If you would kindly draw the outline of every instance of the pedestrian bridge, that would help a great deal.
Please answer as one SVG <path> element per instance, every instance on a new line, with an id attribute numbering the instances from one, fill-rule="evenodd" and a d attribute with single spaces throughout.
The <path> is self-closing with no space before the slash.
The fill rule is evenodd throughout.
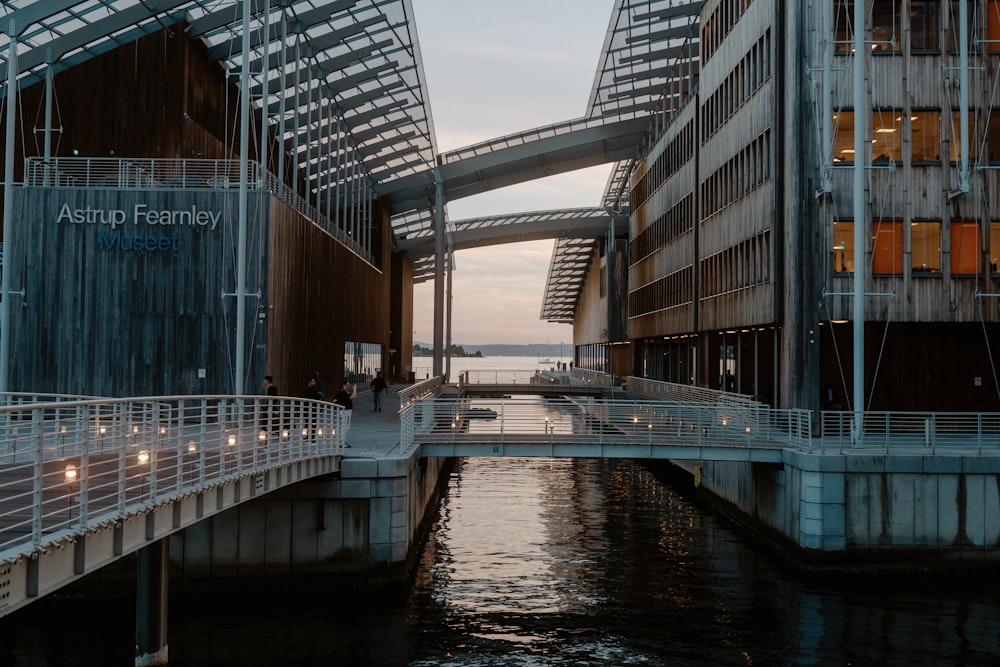
<path id="1" fill-rule="evenodd" d="M 970 457 L 1000 455 L 1000 414 L 891 413 L 848 413 L 774 409 L 738 395 L 627 377 L 628 392 L 596 376 L 574 371 L 571 378 L 538 374 L 537 380 L 475 378 L 476 391 L 463 392 L 461 385 L 474 383 L 468 376 L 458 385 L 445 385 L 436 377 L 385 397 L 388 409 L 399 400 L 398 416 L 366 420 L 364 401 L 356 404 L 351 450 L 344 441 L 344 411 L 329 402 L 253 396 L 178 396 L 120 399 L 9 394 L 0 408 L 0 617 L 151 543 L 248 500 L 309 478 L 338 472 L 345 457 L 378 458 L 501 456 L 587 457 L 756 462 L 780 466 L 794 452 L 844 456 L 903 455 Z M 560 395 L 544 395 L 561 382 L 565 384 Z M 569 383 L 588 389 L 573 396 Z"/>

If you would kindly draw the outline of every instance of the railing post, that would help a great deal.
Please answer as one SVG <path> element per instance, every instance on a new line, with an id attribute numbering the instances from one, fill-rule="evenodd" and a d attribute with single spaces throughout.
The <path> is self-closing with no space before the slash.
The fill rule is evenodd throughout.
<path id="1" fill-rule="evenodd" d="M 42 522 L 42 507 L 44 478 L 43 473 L 43 423 L 41 410 L 36 408 L 32 412 L 32 434 L 34 463 L 33 468 L 34 473 L 33 488 L 32 542 L 35 549 L 39 548 L 41 544 L 41 536 L 43 531 Z"/>
<path id="2" fill-rule="evenodd" d="M 89 464 L 90 442 L 91 436 L 89 426 L 89 406 L 82 406 L 82 418 L 78 409 L 77 428 L 82 428 L 84 433 L 83 447 L 80 453 L 80 467 L 77 480 L 79 485 L 78 502 L 78 511 L 81 527 L 86 526 L 88 521 L 89 489 Z"/>

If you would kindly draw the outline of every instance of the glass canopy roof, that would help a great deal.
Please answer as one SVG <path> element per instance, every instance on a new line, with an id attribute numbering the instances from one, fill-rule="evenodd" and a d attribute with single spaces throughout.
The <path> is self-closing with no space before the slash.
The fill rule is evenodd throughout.
<path id="1" fill-rule="evenodd" d="M 349 149 L 359 157 L 375 193 L 383 190 L 388 182 L 432 170 L 439 159 L 410 0 L 250 0 L 250 50 L 246 64 L 251 76 L 251 98 L 257 108 L 265 107 L 272 130 L 285 127 L 285 148 L 296 148 L 300 166 L 321 179 L 329 165 L 320 136 L 317 109 L 332 106 L 346 127 Z M 56 73 L 161 29 L 180 30 L 206 44 L 209 55 L 235 76 L 243 71 L 242 37 L 244 0 L 4 0 L 0 6 L 0 31 L 15 38 L 19 88 L 44 79 L 48 62 Z M 568 133 L 597 123 L 647 117 L 672 108 L 692 90 L 698 74 L 698 19 L 702 0 L 615 0 L 587 109 L 582 120 L 560 124 Z M 556 244 L 542 311 L 543 320 L 571 321 L 581 272 L 589 258 L 579 242 Z M 629 163 L 617 164 L 601 205 L 620 214 L 625 208 Z M 434 228 L 431 210 L 416 208 L 393 216 L 393 229 L 397 236 Z M 482 153 L 475 147 L 454 151 L 453 157 Z M 0 41 L 0 57 L 6 61 L 11 42 Z M 490 142 L 484 142 L 482 150 L 491 151 Z M 416 274 L 430 273 L 425 265 Z"/>
<path id="2" fill-rule="evenodd" d="M 320 146 L 319 109 L 333 108 L 346 128 L 348 147 L 363 163 L 366 174 L 373 187 L 399 176 L 432 168 L 437 151 L 410 0 L 251 0 L 250 5 L 250 52 L 246 58 L 253 105 L 268 108 L 267 121 L 276 131 L 284 114 L 284 131 L 285 148 L 300 147 L 296 155 L 302 169 L 310 162 L 309 172 L 318 176 L 330 162 Z M 19 88 L 43 81 L 49 61 L 55 73 L 159 30 L 180 30 L 206 44 L 210 56 L 236 77 L 243 72 L 243 0 L 5 0 L 0 8 L 0 30 L 16 37 Z M 0 58 L 7 59 L 11 41 L 0 42 Z"/>

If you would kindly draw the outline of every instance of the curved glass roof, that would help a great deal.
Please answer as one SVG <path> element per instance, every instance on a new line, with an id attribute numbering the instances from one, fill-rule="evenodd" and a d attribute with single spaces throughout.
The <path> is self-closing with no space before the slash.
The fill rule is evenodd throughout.
<path id="1" fill-rule="evenodd" d="M 334 146 L 323 142 L 320 124 L 331 108 L 346 132 L 347 150 L 360 161 L 372 186 L 433 167 L 437 150 L 410 0 L 253 0 L 249 3 L 250 51 L 245 63 L 250 73 L 251 98 L 256 108 L 267 107 L 267 119 L 277 137 L 280 119 L 284 117 L 284 145 L 316 179 L 330 163 L 325 157 Z M 16 35 L 19 88 L 43 81 L 49 61 L 56 73 L 161 29 L 180 30 L 206 44 L 209 56 L 235 76 L 243 72 L 243 0 L 5 0 L 0 11 L 0 30 Z M 7 59 L 9 39 L 0 42 L 0 58 Z"/>

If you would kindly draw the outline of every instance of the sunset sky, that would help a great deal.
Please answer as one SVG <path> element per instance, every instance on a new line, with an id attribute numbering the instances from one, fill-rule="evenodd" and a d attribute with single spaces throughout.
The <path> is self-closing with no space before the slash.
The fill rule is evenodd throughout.
<path id="1" fill-rule="evenodd" d="M 412 0 L 439 151 L 445 152 L 491 138 L 584 116 L 614 2 L 605 0 Z M 453 281 L 452 342 L 460 345 L 500 343 L 554 343 L 573 340 L 570 325 L 551 324 L 539 319 L 553 243 L 549 240 L 458 251 Z M 451 220 L 507 213 L 599 205 L 611 166 L 605 165 L 449 202 L 448 211 Z M 433 342 L 433 280 L 415 286 L 414 340 Z"/>

